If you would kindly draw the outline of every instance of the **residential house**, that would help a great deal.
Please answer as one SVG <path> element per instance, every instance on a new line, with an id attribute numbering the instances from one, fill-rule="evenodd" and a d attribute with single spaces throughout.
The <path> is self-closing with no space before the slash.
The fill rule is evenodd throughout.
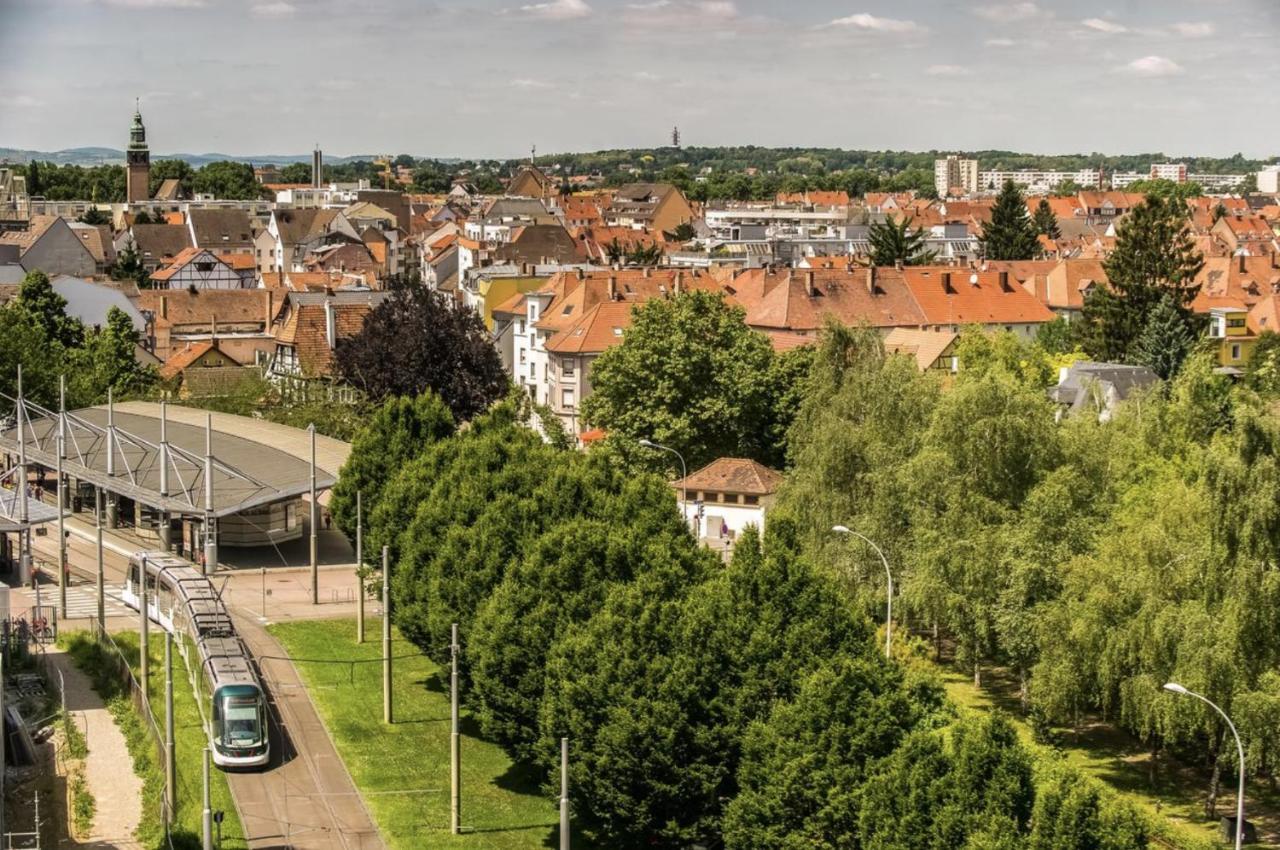
<path id="1" fill-rule="evenodd" d="M 99 263 L 83 238 L 70 225 L 66 220 L 55 216 L 37 215 L 31 217 L 27 230 L 12 230 L 0 232 L 0 245 L 17 245 L 21 265 L 28 270 L 40 270 L 51 276 L 58 275 L 68 275 L 78 277 L 92 277 L 99 272 Z"/>
<path id="2" fill-rule="evenodd" d="M 225 394 L 246 376 L 246 368 L 222 350 L 217 338 L 202 342 L 191 342 L 173 354 L 159 368 L 160 377 L 174 387 L 179 398 L 207 397 Z"/>
<path id="3" fill-rule="evenodd" d="M 117 254 L 132 245 L 145 271 L 151 273 L 172 263 L 175 258 L 186 249 L 192 247 L 192 238 L 189 226 L 185 224 L 134 224 L 124 230 L 114 243 Z"/>
<path id="4" fill-rule="evenodd" d="M 211 249 L 186 248 L 167 266 L 152 273 L 151 280 L 156 287 L 171 289 L 249 289 L 255 287 L 256 260 L 252 254 L 217 252 Z"/>
<path id="5" fill-rule="evenodd" d="M 187 211 L 187 222 L 191 238 L 191 243 L 194 247 L 224 253 L 241 253 L 253 256 L 255 251 L 254 232 L 248 211 L 243 209 L 229 208 L 208 209 L 192 208 Z"/>
<path id="6" fill-rule="evenodd" d="M 387 292 L 364 291 L 360 292 L 289 293 L 274 329 L 274 347 L 267 373 L 272 380 L 288 384 L 297 384 L 315 381 L 331 382 L 335 375 L 334 354 L 340 341 L 351 338 L 360 333 L 370 312 L 391 294 Z"/>
<path id="7" fill-rule="evenodd" d="M 547 200 L 554 198 L 558 193 L 558 188 L 554 181 L 540 169 L 531 164 L 522 166 L 508 184 L 506 188 L 506 194 L 513 197 L 532 198 Z"/>
<path id="8" fill-rule="evenodd" d="M 956 350 L 959 334 L 948 331 L 928 331 L 900 327 L 891 329 L 884 339 L 886 353 L 899 354 L 911 357 L 921 372 L 939 372 L 951 374 L 959 371 L 960 365 Z"/>
<path id="9" fill-rule="evenodd" d="M 610 204 L 603 212 L 606 226 L 649 230 L 653 232 L 670 232 L 682 224 L 693 221 L 696 216 L 688 201 L 677 188 L 669 184 L 643 183 L 635 183 L 622 186 L 616 192 Z"/>
<path id="10" fill-rule="evenodd" d="M 957 332 L 967 325 L 976 325 L 987 331 L 1009 331 L 1028 341 L 1034 338 L 1040 326 L 1055 319 L 1055 314 L 1022 287 L 1013 282 L 1009 273 L 1004 271 L 917 266 L 901 270 L 902 277 L 917 305 L 924 315 L 923 329 Z"/>
<path id="11" fill-rule="evenodd" d="M 1058 417 L 1073 415 L 1086 410 L 1103 422 L 1111 419 L 1118 404 L 1159 381 L 1158 377 L 1149 367 L 1085 361 L 1077 361 L 1069 367 L 1062 367 L 1059 372 L 1059 383 L 1048 390 L 1049 398 L 1059 406 Z"/>
<path id="12" fill-rule="evenodd" d="M 140 334 L 144 333 L 146 324 L 145 318 L 129 296 L 137 292 L 136 288 L 125 284 L 97 282 L 71 276 L 59 275 L 51 278 L 51 285 L 54 291 L 66 301 L 65 313 L 90 328 L 106 327 L 111 308 L 118 309 L 126 315 Z"/>
<path id="13" fill-rule="evenodd" d="M 683 516 L 699 540 L 713 548 L 727 548 L 751 525 L 763 533 L 767 514 L 784 479 L 781 473 L 750 459 L 718 458 L 706 466 L 672 483 Z"/>
<path id="14" fill-rule="evenodd" d="M 116 261 L 116 252 L 112 241 L 110 228 L 106 225 L 92 225 L 70 220 L 68 225 L 85 246 L 94 259 L 96 273 L 101 276 L 107 275 Z"/>
<path id="15" fill-rule="evenodd" d="M 1250 325 L 1250 310 L 1244 303 L 1211 307 L 1209 311 L 1208 337 L 1214 342 L 1215 355 L 1220 370 L 1227 374 L 1241 375 L 1257 341 L 1258 331 Z"/>
<path id="16" fill-rule="evenodd" d="M 272 332 L 273 323 L 285 301 L 277 291 L 269 289 L 151 289 L 138 292 L 136 304 L 146 320 L 145 347 L 163 362 L 190 345 L 217 340 L 222 351 L 239 364 L 263 364 L 275 350 L 275 339 Z"/>
<path id="17" fill-rule="evenodd" d="M 305 209 L 274 209 L 267 225 L 257 238 L 257 257 L 259 272 L 303 271 L 308 253 L 333 243 L 359 241 L 359 234 L 341 210 L 329 208 L 309 208 Z"/>
<path id="18" fill-rule="evenodd" d="M 1224 215 L 1212 226 L 1211 234 L 1221 242 L 1229 253 L 1253 256 L 1270 256 L 1280 250 L 1280 244 L 1270 224 L 1260 216 L 1246 216 Z"/>

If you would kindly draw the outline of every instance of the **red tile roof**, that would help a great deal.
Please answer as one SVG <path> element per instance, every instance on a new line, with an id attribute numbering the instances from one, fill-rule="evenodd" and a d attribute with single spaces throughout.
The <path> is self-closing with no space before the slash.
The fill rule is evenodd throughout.
<path id="1" fill-rule="evenodd" d="M 726 458 L 718 459 L 680 480 L 673 482 L 672 486 L 678 490 L 682 489 L 764 496 L 774 493 L 785 480 L 783 474 L 750 459 Z"/>

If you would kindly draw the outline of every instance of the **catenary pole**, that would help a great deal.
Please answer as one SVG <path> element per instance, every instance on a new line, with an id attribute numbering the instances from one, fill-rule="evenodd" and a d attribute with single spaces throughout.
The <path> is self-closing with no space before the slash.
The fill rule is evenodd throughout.
<path id="1" fill-rule="evenodd" d="M 459 687 L 458 664 L 459 647 L 458 640 L 458 623 L 453 623 L 451 627 L 451 661 L 450 684 L 451 718 L 450 751 L 451 776 L 450 826 L 452 835 L 460 834 L 461 806 L 460 757 L 459 704 Z"/>
<path id="2" fill-rule="evenodd" d="M 389 724 L 393 723 L 392 676 L 390 600 L 389 581 L 389 548 L 384 545 L 382 551 L 382 643 L 383 665 L 383 703 L 384 723 Z"/>
<path id="3" fill-rule="evenodd" d="M 165 769 L 167 814 L 168 822 L 172 823 L 175 819 L 177 802 L 176 773 L 176 758 L 173 679 L 173 644 L 172 635 L 166 631 L 165 636 L 165 698 L 166 720 L 165 730 L 166 738 L 165 750 L 166 760 Z"/>
<path id="4" fill-rule="evenodd" d="M 59 375 L 59 410 L 57 435 L 56 504 L 58 509 L 57 524 L 59 563 L 58 581 L 59 595 L 59 617 L 65 621 L 67 614 L 67 590 L 66 583 L 68 563 L 64 511 L 64 504 L 66 493 L 63 465 L 66 438 L 65 429 L 65 394 L 66 388 L 65 375 Z"/>
<path id="5" fill-rule="evenodd" d="M 103 492 L 101 487 L 94 486 L 95 502 L 95 522 L 97 563 L 96 586 L 98 628 L 101 634 L 105 634 L 105 582 L 104 559 L 103 522 Z"/>
<path id="6" fill-rule="evenodd" d="M 318 528 L 319 514 L 317 500 L 316 461 L 316 431 L 314 423 L 308 426 L 310 441 L 310 559 L 312 604 L 319 604 L 318 589 Z"/>
<path id="7" fill-rule="evenodd" d="M 357 644 L 363 644 L 365 637 L 365 588 L 363 582 L 362 516 L 361 492 L 357 490 L 356 545 L 357 615 Z"/>
<path id="8" fill-rule="evenodd" d="M 147 556 L 142 555 L 140 561 L 139 591 L 140 664 L 140 683 L 149 720 L 153 715 L 150 702 L 149 683 L 149 619 L 148 615 L 149 601 L 147 591 L 148 582 L 147 571 Z"/>
<path id="9" fill-rule="evenodd" d="M 214 527 L 214 494 L 212 440 L 212 414 L 206 414 L 206 442 L 204 464 L 205 497 L 203 530 L 204 536 L 204 562 L 202 566 L 202 574 L 207 575 L 217 568 L 217 546 L 216 531 Z"/>
<path id="10" fill-rule="evenodd" d="M 561 737 L 561 790 L 559 803 L 560 823 L 560 850 L 570 850 L 569 786 L 568 769 L 568 745 L 570 740 L 566 737 Z"/>
<path id="11" fill-rule="evenodd" d="M 210 749 L 206 746 L 203 752 L 203 792 L 202 815 L 202 850 L 213 850 L 212 831 L 212 815 L 210 793 Z"/>

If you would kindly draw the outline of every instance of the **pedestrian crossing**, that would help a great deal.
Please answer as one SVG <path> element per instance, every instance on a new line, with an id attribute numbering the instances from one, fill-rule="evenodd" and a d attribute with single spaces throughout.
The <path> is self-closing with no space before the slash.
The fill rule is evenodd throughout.
<path id="1" fill-rule="evenodd" d="M 67 595 L 67 619 L 73 619 L 97 617 L 97 595 L 96 586 L 91 584 L 69 586 L 66 591 Z M 106 618 L 130 615 L 133 611 L 122 603 L 121 598 L 122 584 L 105 584 L 104 589 L 104 609 Z M 42 603 L 47 606 L 56 606 L 58 601 L 58 591 L 56 587 L 44 586 L 42 590 Z"/>

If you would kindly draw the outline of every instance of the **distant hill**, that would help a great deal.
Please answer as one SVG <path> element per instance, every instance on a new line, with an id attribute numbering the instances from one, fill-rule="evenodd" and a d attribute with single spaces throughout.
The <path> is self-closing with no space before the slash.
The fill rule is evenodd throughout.
<path id="1" fill-rule="evenodd" d="M 120 164 L 125 162 L 124 150 L 100 147 L 81 147 L 49 152 L 0 147 L 0 162 L 26 163 L 34 159 L 44 162 L 52 162 L 60 165 L 71 164 L 85 166 Z M 283 165 L 293 163 L 311 163 L 311 154 L 234 156 L 220 153 L 191 154 L 187 153 L 152 153 L 152 160 L 177 159 L 182 160 L 197 168 L 214 161 L 228 160 L 240 162 L 247 162 L 257 165 L 268 164 Z M 372 154 L 341 157 L 325 156 L 325 163 L 342 164 L 355 161 L 369 161 L 379 158 Z"/>

